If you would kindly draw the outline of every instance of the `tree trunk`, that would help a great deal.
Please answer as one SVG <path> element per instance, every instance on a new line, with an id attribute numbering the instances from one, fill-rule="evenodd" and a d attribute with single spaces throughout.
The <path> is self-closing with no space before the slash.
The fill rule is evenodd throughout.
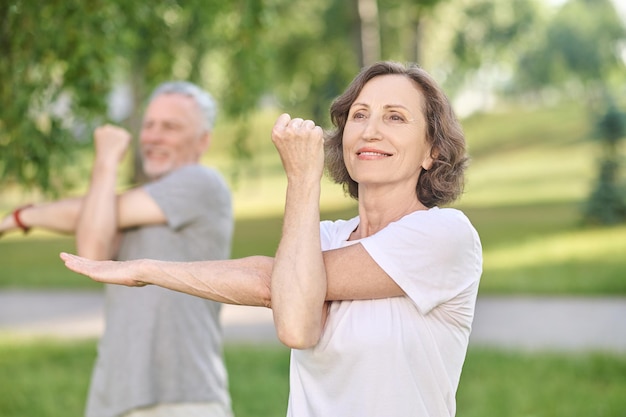
<path id="1" fill-rule="evenodd" d="M 357 4 L 360 23 L 361 32 L 362 66 L 367 66 L 379 60 L 381 56 L 381 48 L 380 33 L 379 18 L 377 0 L 358 0 Z"/>
<path id="2" fill-rule="evenodd" d="M 139 136 L 141 129 L 143 114 L 143 102 L 145 95 L 145 85 L 143 71 L 137 70 L 130 74 L 132 111 L 126 123 L 128 129 L 134 137 L 131 148 L 133 161 L 133 168 L 131 174 L 131 182 L 134 184 L 140 184 L 145 183 L 147 179 L 144 174 L 139 142 Z"/>

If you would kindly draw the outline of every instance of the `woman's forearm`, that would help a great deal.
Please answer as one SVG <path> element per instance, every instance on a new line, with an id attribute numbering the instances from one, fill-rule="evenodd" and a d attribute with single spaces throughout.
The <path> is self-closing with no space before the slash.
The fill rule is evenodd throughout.
<path id="1" fill-rule="evenodd" d="M 271 307 L 270 282 L 273 261 L 272 257 L 254 256 L 240 259 L 190 262 L 174 262 L 143 259 L 123 262 L 113 261 L 95 261 L 62 252 L 61 257 L 69 269 L 89 277 L 98 282 L 130 286 L 157 285 L 161 287 L 224 303 L 242 305 Z"/>
<path id="2" fill-rule="evenodd" d="M 271 281 L 274 320 L 278 337 L 287 346 L 299 349 L 311 347 L 317 343 L 321 334 L 324 318 L 323 311 L 327 287 L 325 267 L 320 245 L 319 210 L 318 204 L 320 187 L 318 182 L 304 187 L 297 185 L 288 187 L 287 198 L 282 237 L 277 251 Z"/>
<path id="3" fill-rule="evenodd" d="M 307 348 L 316 344 L 320 337 L 324 321 L 324 306 L 327 282 L 324 260 L 321 253 L 319 202 L 324 162 L 323 130 L 311 120 L 293 119 L 287 114 L 283 114 L 277 120 L 272 131 L 272 140 L 279 152 L 288 181 L 282 235 L 275 258 L 271 281 L 271 292 L 273 315 L 278 338 L 285 344 L 293 348 Z"/>

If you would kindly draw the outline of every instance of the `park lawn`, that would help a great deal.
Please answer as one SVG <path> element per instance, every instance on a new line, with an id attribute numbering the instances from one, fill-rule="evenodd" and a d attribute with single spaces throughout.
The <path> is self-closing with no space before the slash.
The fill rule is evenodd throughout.
<path id="1" fill-rule="evenodd" d="M 573 354 L 508 352 L 470 348 L 463 371 L 457 396 L 457 417 L 517 417 L 524 416 L 545 417 L 622 417 L 626 404 L 626 356 L 600 353 Z M 74 341 L 9 339 L 0 338 L 0 414 L 4 417 L 61 417 L 82 415 L 90 375 L 95 355 L 96 343 L 92 340 Z M 288 372 L 289 354 L 287 349 L 278 345 L 229 345 L 225 346 L 225 357 L 230 379 L 230 388 L 236 417 L 284 417 L 286 410 L 288 387 Z"/>

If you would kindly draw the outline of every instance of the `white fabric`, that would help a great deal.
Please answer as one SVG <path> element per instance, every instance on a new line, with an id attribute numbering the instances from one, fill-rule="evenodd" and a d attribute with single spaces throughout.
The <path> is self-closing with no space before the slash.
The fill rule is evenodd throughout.
<path id="1" fill-rule="evenodd" d="M 305 350 L 292 350 L 290 376 L 291 382 L 288 416 L 297 417 L 357 416 L 362 417 L 442 417 L 456 415 L 455 395 L 466 353 L 482 266 L 482 251 L 478 235 L 468 219 L 459 210 L 434 208 L 412 213 L 373 235 L 359 241 L 375 261 L 405 292 L 407 296 L 375 300 L 333 302 L 319 343 L 313 348 Z M 342 247 L 359 222 L 358 217 L 348 221 L 321 222 L 322 250 Z"/>

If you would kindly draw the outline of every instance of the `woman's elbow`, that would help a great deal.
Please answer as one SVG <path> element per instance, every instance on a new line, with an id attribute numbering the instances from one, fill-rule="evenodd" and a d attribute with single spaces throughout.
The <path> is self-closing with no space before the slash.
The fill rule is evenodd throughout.
<path id="1" fill-rule="evenodd" d="M 275 324 L 276 328 L 276 333 L 279 341 L 289 348 L 302 350 L 311 348 L 318 344 L 321 335 L 321 331 L 312 329 L 306 330 L 301 327 L 297 328 L 294 326 Z"/>

